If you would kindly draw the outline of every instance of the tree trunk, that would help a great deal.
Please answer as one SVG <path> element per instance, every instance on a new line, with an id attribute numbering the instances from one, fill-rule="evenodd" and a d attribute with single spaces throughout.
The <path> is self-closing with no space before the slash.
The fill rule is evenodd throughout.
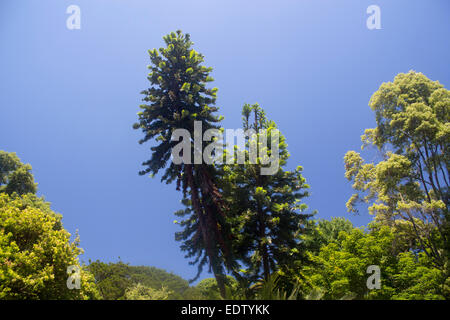
<path id="1" fill-rule="evenodd" d="M 263 268 L 264 280 L 268 280 L 270 276 L 270 270 L 267 245 L 263 242 L 266 238 L 266 234 L 265 230 L 266 228 L 264 220 L 264 213 L 263 213 L 261 208 L 259 206 L 258 210 L 259 222 L 259 226 L 260 248 L 260 252 L 262 256 Z"/>
<path id="2" fill-rule="evenodd" d="M 209 261 L 210 269 L 214 274 L 221 295 L 224 299 L 226 294 L 225 285 L 225 277 L 219 265 L 220 261 L 219 250 L 214 247 L 219 243 L 226 254 L 228 251 L 218 228 L 218 223 L 215 214 L 220 214 L 221 212 L 220 207 L 215 210 L 203 202 L 199 194 L 199 189 L 202 190 L 202 197 L 205 197 L 205 193 L 209 193 L 209 190 L 205 190 L 205 186 L 214 185 L 212 181 L 204 181 L 205 175 L 202 171 L 202 186 L 197 186 L 197 184 L 194 180 L 194 170 L 192 164 L 187 164 L 185 170 L 187 181 L 190 191 L 192 204 L 193 208 L 197 215 L 205 249 Z M 208 195 L 212 196 L 218 191 L 214 188 L 213 192 Z"/>

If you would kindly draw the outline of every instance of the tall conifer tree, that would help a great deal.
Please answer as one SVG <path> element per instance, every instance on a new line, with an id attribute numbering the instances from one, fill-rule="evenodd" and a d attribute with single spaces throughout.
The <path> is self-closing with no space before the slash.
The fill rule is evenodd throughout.
<path id="1" fill-rule="evenodd" d="M 289 171 L 284 168 L 290 155 L 287 149 L 285 137 L 279 133 L 278 153 L 279 159 L 279 166 L 273 175 L 261 175 L 261 169 L 269 164 L 263 164 L 261 154 L 258 154 L 256 163 L 250 163 L 249 148 L 245 149 L 246 161 L 245 165 L 240 164 L 224 165 L 223 170 L 222 188 L 224 193 L 224 198 L 229 204 L 230 211 L 229 216 L 230 223 L 233 227 L 233 234 L 237 234 L 234 244 L 235 253 L 247 267 L 244 277 L 251 283 L 260 279 L 268 280 L 272 272 L 280 270 L 284 271 L 293 270 L 296 263 L 304 260 L 304 251 L 299 240 L 299 235 L 305 233 L 307 226 L 307 219 L 313 215 L 304 213 L 308 206 L 300 201 L 307 196 L 309 187 L 301 173 L 303 168 L 299 165 L 295 170 Z M 252 141 L 257 141 L 259 151 L 267 147 L 269 157 L 275 150 L 271 144 L 271 136 L 277 128 L 275 122 L 267 120 L 264 110 L 257 104 L 251 106 L 247 104 L 242 109 L 244 131 L 253 129 L 256 133 L 256 137 L 247 141 L 247 148 Z M 263 141 L 267 137 L 268 142 Z"/>
<path id="2" fill-rule="evenodd" d="M 224 263 L 229 267 L 232 263 L 229 232 L 226 222 L 222 199 L 216 184 L 216 170 L 213 165 L 184 163 L 176 164 L 170 159 L 172 149 L 178 142 L 170 140 L 175 129 L 186 129 L 194 137 L 194 121 L 200 121 L 202 125 L 202 136 L 204 131 L 213 128 L 219 129 L 218 123 L 222 118 L 214 114 L 218 109 L 215 105 L 217 88 L 206 88 L 207 83 L 214 79 L 209 75 L 213 68 L 203 66 L 204 56 L 192 49 L 193 43 L 188 35 L 178 31 L 168 34 L 163 38 L 166 44 L 165 48 L 149 50 L 151 63 L 148 78 L 151 84 L 150 88 L 143 91 L 145 104 L 140 106 L 141 110 L 138 114 L 139 120 L 133 127 L 143 131 L 145 137 L 138 142 L 144 143 L 152 139 L 156 139 L 156 144 L 151 148 L 152 154 L 151 159 L 143 163 L 146 168 L 139 173 L 142 175 L 149 174 L 153 175 L 166 168 L 161 180 L 170 183 L 176 181 L 177 190 L 183 190 L 184 198 L 189 200 L 194 213 L 192 224 L 186 228 L 195 230 L 190 244 L 193 249 L 188 250 L 187 257 L 195 257 L 193 263 L 200 263 L 199 269 L 208 262 L 210 267 L 215 276 L 222 294 L 225 294 L 225 276 Z M 191 141 L 191 150 L 195 150 L 193 141 Z M 191 159 L 195 158 L 191 153 Z"/>

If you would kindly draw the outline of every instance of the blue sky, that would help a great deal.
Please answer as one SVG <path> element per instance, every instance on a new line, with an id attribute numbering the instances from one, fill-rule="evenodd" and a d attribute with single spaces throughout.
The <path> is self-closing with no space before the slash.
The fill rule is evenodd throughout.
<path id="1" fill-rule="evenodd" d="M 162 36 L 178 29 L 190 33 L 196 49 L 205 55 L 206 65 L 213 67 L 214 86 L 219 88 L 217 104 L 225 117 L 223 127 L 238 128 L 241 123 L 240 109 L 244 103 L 259 102 L 287 138 L 291 157 L 287 167 L 302 165 L 313 195 L 305 202 L 318 212 L 318 219 L 345 215 L 357 226 L 366 224 L 372 218 L 362 210 L 360 217 L 346 213 L 345 203 L 353 191 L 344 176 L 343 157 L 347 150 L 359 150 L 362 130 L 374 126 L 374 116 L 367 103 L 382 82 L 392 81 L 396 74 L 414 69 L 450 87 L 449 61 L 450 1 L 386 0 L 222 1 L 82 0 L 1 0 L 0 8 L 0 149 L 16 152 L 23 161 L 31 164 L 41 194 L 52 203 L 52 209 L 63 214 L 63 224 L 72 234 L 78 228 L 85 253 L 81 260 L 117 261 L 118 257 L 131 264 L 156 266 L 189 278 L 195 275 L 196 267 L 189 266 L 174 239 L 174 232 L 178 230 L 173 212 L 180 208 L 180 196 L 173 185 L 160 184 L 159 177 L 152 178 L 137 175 L 142 163 L 150 157 L 149 145 L 138 145 L 142 133 L 132 129 L 141 99 L 140 91 L 148 87 L 146 67 L 149 63 L 147 50 L 163 45 Z M 81 30 L 66 29 L 66 8 L 73 3 L 81 8 Z M 374 4 L 381 8 L 381 30 L 370 30 L 366 27 L 367 7 Z"/>

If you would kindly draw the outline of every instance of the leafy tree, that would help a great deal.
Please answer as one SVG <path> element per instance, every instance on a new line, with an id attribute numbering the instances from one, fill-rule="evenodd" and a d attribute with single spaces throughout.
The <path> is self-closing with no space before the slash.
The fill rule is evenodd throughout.
<path id="1" fill-rule="evenodd" d="M 204 300 L 206 299 L 198 289 L 194 286 L 190 286 L 184 291 L 183 296 L 183 300 Z"/>
<path id="2" fill-rule="evenodd" d="M 193 263 L 198 263 L 199 269 L 198 278 L 203 266 L 208 263 L 217 280 L 222 293 L 225 294 L 224 260 L 227 267 L 231 269 L 233 262 L 230 246 L 229 232 L 226 222 L 221 197 L 216 184 L 217 172 L 213 166 L 202 163 L 176 163 L 170 159 L 172 149 L 178 142 L 170 140 L 175 129 L 185 129 L 194 138 L 194 120 L 202 124 L 200 140 L 206 130 L 219 127 L 216 123 L 222 119 L 214 114 L 218 109 L 215 105 L 217 88 L 210 89 L 205 86 L 214 79 L 209 74 L 212 69 L 202 65 L 204 57 L 193 49 L 190 35 L 177 30 L 164 37 L 166 48 L 149 50 L 151 63 L 148 79 L 151 84 L 150 88 L 143 91 L 145 104 L 140 106 L 142 111 L 138 113 L 139 121 L 133 128 L 143 130 L 144 138 L 138 141 L 142 144 L 154 138 L 157 144 L 151 147 L 152 154 L 151 159 L 143 163 L 145 169 L 140 174 L 157 174 L 161 169 L 166 168 L 161 180 L 167 183 L 177 181 L 177 189 L 181 188 L 185 197 L 189 194 L 194 216 L 183 237 L 190 240 L 182 249 L 187 252 L 186 257 L 194 258 Z M 192 153 L 181 154 L 195 160 L 204 150 L 192 141 L 187 141 L 191 146 Z M 191 230 L 196 230 L 191 237 Z"/>
<path id="3" fill-rule="evenodd" d="M 221 295 L 216 281 L 215 278 L 208 278 L 201 280 L 196 286 L 196 287 L 205 299 L 210 300 L 219 300 L 221 299 Z"/>
<path id="4" fill-rule="evenodd" d="M 377 163 L 366 163 L 360 154 L 351 150 L 345 155 L 346 177 L 353 182 L 353 188 L 357 191 L 347 203 L 348 210 L 356 212 L 356 203 L 362 201 L 370 204 L 369 211 L 376 216 L 376 220 L 390 226 L 407 231 L 414 246 L 428 256 L 435 266 L 450 273 L 449 255 L 450 246 L 449 183 L 450 143 L 450 91 L 446 89 L 437 81 L 432 81 L 422 74 L 411 71 L 409 73 L 397 75 L 393 82 L 383 83 L 370 99 L 370 107 L 374 110 L 377 126 L 372 129 L 367 129 L 362 137 L 365 146 L 374 144 L 380 151 L 382 160 Z"/>
<path id="5" fill-rule="evenodd" d="M 393 245 L 395 241 L 395 231 L 389 227 L 371 223 L 368 232 L 356 227 L 350 232 L 341 231 L 337 240 L 321 248 L 319 253 L 310 257 L 315 263 L 314 267 L 307 267 L 306 272 L 309 276 L 309 281 L 313 286 L 313 290 L 321 291 L 324 299 L 346 299 L 350 298 L 357 299 L 444 299 L 448 293 L 442 284 L 444 273 L 433 266 L 430 259 L 423 252 L 415 253 L 411 251 L 398 251 L 397 247 Z M 369 265 L 379 265 L 381 273 L 381 289 L 368 290 L 366 283 L 368 276 L 366 270 Z"/>
<path id="6" fill-rule="evenodd" d="M 221 294 L 216 281 L 215 278 L 207 278 L 200 281 L 194 288 L 200 293 L 203 300 L 219 300 L 223 298 Z M 227 278 L 226 294 L 225 299 L 240 299 L 244 297 L 241 295 L 242 289 L 236 279 L 228 275 Z"/>
<path id="7" fill-rule="evenodd" d="M 0 299 L 95 299 L 99 297 L 92 275 L 80 264 L 77 257 L 82 253 L 82 249 L 78 247 L 79 240 L 77 236 L 74 242 L 70 242 L 70 234 L 60 227 L 60 221 L 55 215 L 51 215 L 37 207 L 23 203 L 32 203 L 36 199 L 31 195 L 24 195 L 22 199 L 3 193 L 0 197 Z M 70 266 L 76 266 L 80 268 L 81 276 L 81 289 L 68 289 L 67 284 L 68 275 L 66 270 Z"/>
<path id="8" fill-rule="evenodd" d="M 54 228 L 60 230 L 62 229 L 62 216 L 59 214 L 52 211 L 49 202 L 45 201 L 44 197 L 40 197 L 36 196 L 37 187 L 37 183 L 34 182 L 34 177 L 31 171 L 31 165 L 22 163 L 15 153 L 10 153 L 0 150 L 0 194 L 3 193 L 9 194 L 10 198 L 22 202 L 22 211 L 29 207 L 36 208 L 56 219 Z"/>
<path id="9" fill-rule="evenodd" d="M 133 285 L 131 279 L 129 267 L 127 264 L 121 262 L 108 264 L 98 261 L 90 262 L 88 266 L 89 271 L 93 274 L 99 291 L 103 299 L 108 300 L 114 300 L 123 299 L 125 294 L 126 289 Z"/>
<path id="10" fill-rule="evenodd" d="M 322 219 L 315 221 L 309 221 L 310 226 L 307 233 L 300 235 L 301 240 L 305 243 L 305 245 L 309 250 L 313 252 L 317 252 L 323 247 L 329 244 L 329 243 L 337 241 L 340 233 L 342 231 L 349 233 L 354 229 L 353 225 L 348 219 L 341 217 L 335 217 L 330 220 Z"/>
<path id="11" fill-rule="evenodd" d="M 34 178 L 31 172 L 32 168 L 30 164 L 23 164 L 15 153 L 10 153 L 0 150 L 0 193 L 6 193 L 10 195 L 14 193 L 21 195 L 29 193 L 36 193 L 37 188 L 37 184 L 34 182 Z"/>
<path id="12" fill-rule="evenodd" d="M 126 289 L 125 296 L 126 300 L 167 300 L 171 292 L 166 289 L 168 288 L 163 287 L 159 290 L 149 287 L 145 286 L 139 283 L 130 288 Z"/>
<path id="13" fill-rule="evenodd" d="M 302 213 L 308 206 L 300 201 L 308 196 L 306 180 L 302 175 L 302 167 L 298 166 L 295 170 L 291 171 L 284 169 L 289 156 L 285 137 L 279 134 L 278 150 L 271 145 L 266 147 L 265 136 L 270 141 L 276 127 L 275 122 L 267 120 L 264 112 L 257 103 L 252 106 L 246 104 L 243 108 L 243 128 L 247 131 L 251 128 L 255 134 L 248 139 L 247 145 L 257 143 L 258 149 L 267 148 L 268 156 L 272 156 L 272 152 L 278 152 L 279 161 L 278 166 L 273 175 L 261 175 L 262 167 L 269 165 L 263 163 L 262 157 L 258 157 L 255 164 L 249 155 L 249 150 L 244 150 L 246 161 L 244 165 L 237 163 L 224 165 L 223 170 L 222 188 L 224 193 L 224 198 L 228 205 L 230 219 L 232 219 L 233 231 L 236 236 L 234 243 L 236 254 L 247 268 L 242 275 L 251 283 L 261 278 L 268 280 L 271 274 L 278 270 L 290 271 L 297 264 L 304 260 L 304 246 L 298 239 L 300 234 L 306 233 L 307 219 L 313 215 Z M 241 150 L 236 149 L 235 155 L 237 159 L 237 152 Z"/>

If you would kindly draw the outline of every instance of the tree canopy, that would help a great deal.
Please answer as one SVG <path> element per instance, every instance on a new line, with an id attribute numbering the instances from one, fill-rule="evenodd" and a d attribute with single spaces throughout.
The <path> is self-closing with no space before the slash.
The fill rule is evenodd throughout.
<path id="1" fill-rule="evenodd" d="M 404 248 L 392 246 L 396 241 L 395 231 L 387 226 L 382 226 L 372 223 L 367 231 L 360 228 L 353 228 L 349 231 L 340 231 L 338 237 L 322 247 L 318 253 L 310 255 L 314 265 L 306 268 L 308 279 L 313 288 L 324 293 L 323 299 L 441 299 L 448 298 L 449 288 L 445 286 L 445 274 L 433 266 L 431 259 L 423 252 L 415 253 Z M 380 266 L 381 274 L 381 287 L 377 290 L 371 290 L 367 287 L 366 282 L 368 275 L 366 271 L 370 265 Z"/>
<path id="2" fill-rule="evenodd" d="M 0 193 L 5 193 L 10 194 L 16 193 L 20 195 L 30 193 L 36 193 L 37 188 L 37 184 L 34 182 L 34 178 L 31 172 L 32 168 L 30 164 L 23 164 L 15 153 L 10 153 L 0 150 Z"/>
<path id="3" fill-rule="evenodd" d="M 369 145 L 375 145 L 380 152 L 381 161 L 366 163 L 360 153 L 349 151 L 345 156 L 346 178 L 353 182 L 353 188 L 357 191 L 347 203 L 349 211 L 357 212 L 356 204 L 360 201 L 370 203 L 369 212 L 375 216 L 377 222 L 403 230 L 409 229 L 410 241 L 414 248 L 418 248 L 432 260 L 435 266 L 449 273 L 450 217 L 448 209 L 449 203 L 450 124 L 450 91 L 444 88 L 439 82 L 430 80 L 422 74 L 412 71 L 406 74 L 398 74 L 393 82 L 383 83 L 370 100 L 370 107 L 374 110 L 377 127 L 365 130 L 365 134 L 361 138 L 363 142 L 363 148 Z"/>
<path id="4" fill-rule="evenodd" d="M 59 226 L 59 220 L 55 217 L 46 213 L 39 208 L 23 204 L 29 200 L 25 194 L 24 199 L 12 198 L 6 194 L 0 194 L 0 299 L 90 299 L 99 297 L 92 275 L 79 263 L 78 257 L 83 251 L 78 245 L 78 238 L 71 242 L 69 233 L 65 230 L 54 226 Z M 80 278 L 81 286 L 80 290 L 67 288 L 68 266 L 76 266 L 80 271 Z"/>

